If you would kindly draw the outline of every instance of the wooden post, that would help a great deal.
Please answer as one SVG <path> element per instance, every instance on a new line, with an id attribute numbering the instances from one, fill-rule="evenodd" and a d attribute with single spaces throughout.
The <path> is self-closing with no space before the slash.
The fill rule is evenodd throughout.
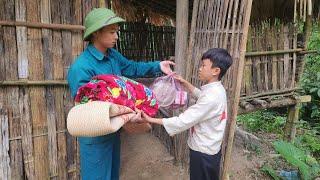
<path id="1" fill-rule="evenodd" d="M 311 96 L 309 95 L 305 95 L 307 96 L 300 96 L 296 98 L 297 103 L 294 105 L 289 106 L 288 111 L 288 115 L 286 123 L 284 129 L 284 138 L 288 141 L 292 142 L 294 140 L 296 132 L 296 125 L 299 119 L 299 114 L 301 103 L 311 102 Z"/>
<path id="2" fill-rule="evenodd" d="M 250 17 L 251 14 L 252 0 L 247 0 L 246 8 L 246 12 L 244 16 L 244 20 L 243 27 L 244 25 L 243 33 L 241 41 L 241 44 L 239 45 L 240 49 L 240 55 L 238 61 L 238 66 L 236 70 L 236 74 L 234 75 L 232 85 L 233 83 L 231 95 L 232 97 L 229 103 L 231 103 L 231 107 L 228 119 L 228 124 L 225 135 L 226 135 L 225 139 L 227 140 L 226 144 L 226 148 L 224 154 L 223 163 L 222 178 L 223 180 L 228 179 L 229 179 L 228 175 L 228 171 L 231 163 L 231 158 L 233 142 L 236 125 L 236 122 L 239 104 L 241 86 L 243 74 L 245 54 L 246 50 L 247 37 L 248 33 Z"/>
<path id="3" fill-rule="evenodd" d="M 289 106 L 288 109 L 288 115 L 286 123 L 284 129 L 285 139 L 288 141 L 292 142 L 294 140 L 296 132 L 296 128 L 295 125 L 298 121 L 299 117 L 299 114 L 300 104 L 294 104 L 296 105 Z"/>
<path id="4" fill-rule="evenodd" d="M 184 77 L 185 77 L 186 61 L 187 53 L 187 48 L 188 28 L 188 8 L 189 8 L 188 4 L 188 0 L 178 0 L 176 6 L 177 4 L 176 17 L 176 31 L 175 50 L 175 54 L 176 72 Z"/>
<path id="5" fill-rule="evenodd" d="M 175 61 L 176 65 L 175 68 L 175 72 L 185 78 L 186 76 L 186 64 L 187 50 L 188 28 L 188 0 L 178 0 L 176 6 L 177 7 L 176 14 L 176 28 L 175 49 Z M 186 150 L 186 138 L 188 137 L 188 133 L 187 132 L 183 132 L 173 138 L 173 142 L 175 146 L 176 147 L 174 152 L 177 162 L 181 162 L 185 159 L 187 151 Z M 176 116 L 180 114 L 180 110 L 174 110 L 173 112 L 173 116 Z M 180 144 L 183 143 L 183 145 Z"/>

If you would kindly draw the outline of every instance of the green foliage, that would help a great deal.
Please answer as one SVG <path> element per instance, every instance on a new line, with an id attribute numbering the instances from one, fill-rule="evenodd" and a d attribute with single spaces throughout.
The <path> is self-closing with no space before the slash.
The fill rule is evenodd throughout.
<path id="1" fill-rule="evenodd" d="M 273 169 L 271 169 L 273 168 L 267 165 L 265 165 L 261 168 L 261 172 L 262 171 L 266 173 L 271 176 L 274 180 L 280 180 L 280 179 L 275 170 Z"/>
<path id="2" fill-rule="evenodd" d="M 318 157 L 320 156 L 320 139 L 319 135 L 315 134 L 318 133 L 314 130 L 308 130 L 303 134 L 297 137 L 295 140 L 294 144 L 300 148 L 301 148 L 311 153 L 312 153 L 313 156 Z"/>
<path id="3" fill-rule="evenodd" d="M 303 89 L 303 94 L 307 94 L 312 96 L 312 100 L 311 103 L 306 104 L 303 108 L 303 114 L 305 119 L 311 121 L 311 120 L 315 121 L 320 120 L 320 30 L 316 28 L 314 28 L 308 45 L 308 49 L 314 50 L 318 50 L 318 54 L 312 54 L 308 55 L 305 59 L 305 67 L 304 72 L 301 79 L 300 84 Z M 313 26 L 316 27 L 318 26 Z"/>
<path id="4" fill-rule="evenodd" d="M 245 128 L 252 132 L 262 131 L 266 132 L 270 132 L 282 134 L 282 129 L 285 123 L 286 118 L 281 116 L 275 112 L 263 110 L 264 111 L 257 111 L 249 114 L 239 115 L 238 118 L 238 122 L 243 125 L 245 126 Z"/>
<path id="5" fill-rule="evenodd" d="M 277 152 L 279 152 L 284 159 L 294 166 L 298 168 L 301 174 L 301 177 L 306 180 L 312 179 L 318 176 L 320 172 L 320 167 L 316 160 L 311 156 L 309 155 L 304 151 L 298 148 L 291 143 L 286 142 L 282 141 L 277 141 L 273 143 L 275 148 Z"/>

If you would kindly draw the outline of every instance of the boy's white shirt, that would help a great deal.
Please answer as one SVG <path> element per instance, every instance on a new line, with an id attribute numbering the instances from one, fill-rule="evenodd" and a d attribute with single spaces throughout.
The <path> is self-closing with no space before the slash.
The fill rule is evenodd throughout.
<path id="1" fill-rule="evenodd" d="M 197 99 L 197 103 L 191 106 L 185 111 L 176 117 L 166 118 L 163 119 L 163 125 L 166 130 L 169 134 L 171 136 L 186 130 L 190 129 L 188 141 L 188 145 L 192 150 L 200 152 L 211 155 L 217 154 L 220 150 L 226 124 L 227 120 L 227 99 L 225 90 L 221 82 L 220 81 L 207 84 L 201 87 L 201 90 L 196 87 L 192 93 Z"/>

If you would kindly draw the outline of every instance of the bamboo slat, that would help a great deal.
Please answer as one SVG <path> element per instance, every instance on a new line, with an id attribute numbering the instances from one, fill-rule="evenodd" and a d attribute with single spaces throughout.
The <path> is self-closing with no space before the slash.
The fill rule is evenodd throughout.
<path id="1" fill-rule="evenodd" d="M 284 78 L 284 87 L 286 88 L 288 87 L 289 75 L 289 69 L 290 71 L 289 62 L 290 64 L 289 59 L 289 54 L 284 54 L 284 63 L 283 61 L 284 68 L 283 66 L 284 72 L 283 76 Z M 289 31 L 288 26 L 284 26 L 283 29 L 284 40 L 283 43 L 284 50 L 290 49 L 289 38 Z"/>
<path id="2" fill-rule="evenodd" d="M 244 91 L 246 94 L 247 95 L 251 95 L 252 93 L 252 79 L 252 58 L 250 57 L 246 57 L 246 64 L 244 72 Z M 252 36 L 251 27 L 248 32 L 247 49 L 248 52 L 252 51 Z"/>
<path id="3" fill-rule="evenodd" d="M 46 28 L 44 29 L 61 30 L 79 31 L 82 31 L 86 28 L 83 26 L 79 25 L 61 24 L 52 24 L 37 22 L 29 21 L 31 22 L 25 21 L 0 21 L 0 26 L 11 26 L 16 27 L 35 28 L 41 29 Z"/>
<path id="4" fill-rule="evenodd" d="M 272 90 L 276 90 L 278 87 L 278 73 L 277 69 L 278 67 L 277 62 L 278 64 L 276 56 L 272 56 Z M 277 47 L 277 37 L 275 33 L 276 33 L 276 32 L 275 28 L 272 28 L 272 31 L 268 32 L 273 34 L 268 37 L 271 37 L 271 50 L 274 51 Z"/>
<path id="5" fill-rule="evenodd" d="M 46 105 L 47 112 L 46 116 L 48 129 L 48 144 L 48 148 L 49 170 L 49 176 L 53 175 L 58 174 L 58 165 L 57 150 L 56 123 L 56 119 L 55 102 L 53 97 L 54 95 L 53 91 L 53 87 L 49 87 L 45 89 Z M 52 48 L 52 30 L 46 29 L 42 29 L 42 46 L 43 48 L 42 55 L 44 63 L 44 79 L 53 79 L 53 65 L 52 63 L 53 59 L 51 50 Z M 41 23 L 51 23 L 51 14 L 50 1 L 46 0 L 41 0 Z"/>
<path id="6" fill-rule="evenodd" d="M 296 76 L 297 78 L 296 71 L 297 55 L 297 53 L 293 53 L 292 71 L 292 76 L 290 88 L 293 88 L 296 84 Z M 293 41 L 293 49 L 296 49 L 297 47 L 297 32 L 294 32 Z M 294 24 L 295 29 L 296 31 L 296 24 Z"/>
<path id="7" fill-rule="evenodd" d="M 4 179 L 11 179 L 11 169 L 10 165 L 9 146 L 9 134 L 8 111 L 5 109 L 0 108 L 0 155 L 1 153 L 0 160 L 0 177 L 2 177 Z"/>
<path id="8" fill-rule="evenodd" d="M 44 80 L 44 68 L 42 52 L 43 49 L 41 40 L 42 34 L 41 29 L 28 28 L 28 59 L 30 59 L 29 64 L 29 80 Z M 35 87 L 30 90 L 30 105 L 31 109 L 32 129 L 32 133 L 37 134 L 41 133 L 47 128 L 46 112 L 45 89 L 41 87 Z M 49 175 L 49 170 L 48 147 L 48 139 L 45 137 L 37 137 L 33 138 L 34 150 L 35 176 L 36 179 L 46 179 Z M 41 1 L 33 1 L 27 3 L 27 21 L 37 22 L 41 22 L 41 10 L 39 5 Z"/>
<path id="9" fill-rule="evenodd" d="M 20 88 L 19 93 L 19 107 L 21 118 L 21 135 L 23 151 L 23 159 L 25 175 L 27 179 L 35 179 L 35 160 L 33 155 L 34 153 L 32 137 L 32 123 L 30 111 L 30 102 L 29 91 L 28 87 L 27 89 Z"/>
<path id="10" fill-rule="evenodd" d="M 278 81 L 280 86 L 280 89 L 283 89 L 285 87 L 284 74 L 284 63 L 285 62 L 282 61 L 278 62 L 278 75 L 279 73 L 278 79 L 279 77 Z M 284 49 L 284 43 L 283 45 L 284 39 L 284 30 L 283 25 L 281 25 L 279 34 L 278 49 Z M 285 56 L 283 55 L 280 57 L 282 58 Z"/>
<path id="11" fill-rule="evenodd" d="M 4 34 L 3 39 L 4 45 L 4 55 L 5 79 L 12 80 L 18 80 L 18 71 L 17 73 L 18 66 L 17 55 L 16 36 L 16 31 L 14 27 L 5 27 L 3 30 Z M 9 137 L 19 136 L 21 135 L 20 128 L 20 117 L 18 105 L 18 88 L 16 87 L 5 88 L 5 103 L 8 109 L 9 133 Z M 23 178 L 23 171 L 22 150 L 21 141 L 14 142 L 9 142 L 10 156 L 10 167 L 11 171 L 10 178 L 14 179 L 18 179 Z M 14 0 L 6 0 L 4 3 L 4 20 L 15 20 L 15 15 Z"/>
<path id="12" fill-rule="evenodd" d="M 28 78 L 28 68 L 27 49 L 27 28 L 25 27 L 16 27 L 16 31 L 18 56 L 18 78 Z M 16 17 L 16 21 L 26 21 L 26 2 L 23 0 L 20 1 L 16 0 L 15 3 L 16 3 L 15 7 Z"/>
<path id="13" fill-rule="evenodd" d="M 263 89 L 264 91 L 268 91 L 269 90 L 268 83 L 269 85 L 268 73 L 269 75 L 268 70 L 268 65 L 269 63 L 267 59 L 269 57 L 265 56 L 262 56 L 262 60 L 261 58 L 263 65 L 262 63 L 263 85 Z M 267 48 L 267 38 L 266 34 L 268 33 L 263 33 L 262 36 L 262 45 L 261 43 L 262 50 L 266 50 Z M 269 31 L 269 27 L 268 25 L 264 25 L 263 29 L 262 30 L 263 32 L 268 31 Z"/>
<path id="14" fill-rule="evenodd" d="M 61 80 L 65 78 L 65 76 L 69 62 L 69 58 L 72 58 L 71 45 L 72 41 L 71 40 L 71 32 L 65 31 L 58 31 L 54 33 L 56 40 L 54 45 L 57 50 L 56 56 L 53 60 L 55 66 L 54 70 L 58 69 L 60 70 L 54 72 L 54 80 Z M 59 164 L 58 171 L 59 172 L 58 177 L 60 179 L 72 179 L 73 175 L 72 173 L 70 177 L 67 172 L 70 167 L 68 162 L 68 158 L 72 164 L 76 155 L 77 150 L 74 150 L 73 155 L 69 156 L 68 151 L 68 146 L 66 134 L 62 133 L 62 134 L 57 135 L 58 141 L 58 160 Z M 60 131 L 65 128 L 64 99 L 63 101 L 64 93 L 64 88 L 59 87 L 54 89 L 54 97 L 56 116 L 56 123 L 57 131 Z M 53 23 L 57 23 L 66 24 L 70 23 L 71 19 L 68 19 L 70 15 L 70 10 L 71 6 L 69 1 L 66 1 L 66 4 L 63 4 L 63 1 L 59 0 L 59 1 L 51 3 L 57 8 L 52 8 L 52 14 L 54 14 L 55 19 L 53 19 Z M 63 49 L 67 46 L 67 50 Z M 71 51 L 67 54 L 66 51 Z M 83 44 L 80 41 L 79 44 Z M 74 144 L 70 144 L 71 146 Z"/>
<path id="15" fill-rule="evenodd" d="M 63 49 L 62 44 L 62 31 L 53 31 L 53 41 L 52 45 L 54 50 L 53 53 L 53 78 L 56 82 L 63 78 L 64 70 L 63 54 L 62 49 Z M 66 142 L 66 138 L 64 134 L 58 134 L 57 137 L 58 155 L 57 153 L 58 165 L 58 173 L 57 177 L 60 179 L 67 179 L 67 163 Z M 60 122 L 64 121 L 64 117 L 62 108 L 63 108 L 61 100 L 62 96 L 61 90 L 58 87 L 53 90 L 53 96 L 50 100 L 55 102 L 55 107 L 54 109 L 56 113 L 56 130 L 58 131 L 61 129 Z M 63 10 L 60 6 L 62 1 L 51 1 L 51 9 L 52 23 L 58 24 L 62 23 L 61 19 L 61 15 Z M 52 176 L 57 174 L 51 174 Z M 62 82 L 65 83 L 67 82 Z"/>

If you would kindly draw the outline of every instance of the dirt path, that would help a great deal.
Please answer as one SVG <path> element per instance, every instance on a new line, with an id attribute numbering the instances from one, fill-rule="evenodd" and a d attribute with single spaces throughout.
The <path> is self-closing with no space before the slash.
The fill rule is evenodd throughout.
<path id="1" fill-rule="evenodd" d="M 123 180 L 188 180 L 189 178 L 187 170 L 174 165 L 173 162 L 173 158 L 167 151 L 165 147 L 157 138 L 150 134 L 130 135 L 122 132 L 121 140 L 122 138 L 121 161 L 121 172 L 120 179 Z M 243 180 L 256 179 L 270 179 L 259 171 L 259 167 L 264 163 L 266 158 L 267 158 L 262 148 L 258 156 L 255 151 L 250 151 L 245 148 L 239 143 L 236 142 L 233 149 L 232 166 L 230 172 L 230 179 L 233 180 L 239 179 Z"/>
<path id="2" fill-rule="evenodd" d="M 182 180 L 189 179 L 188 172 L 173 164 L 173 158 L 167 151 L 164 145 L 155 137 L 149 133 L 145 134 L 136 134 L 132 135 L 123 133 L 121 135 L 122 146 L 121 147 L 121 172 L 120 179 L 123 180 Z"/>

